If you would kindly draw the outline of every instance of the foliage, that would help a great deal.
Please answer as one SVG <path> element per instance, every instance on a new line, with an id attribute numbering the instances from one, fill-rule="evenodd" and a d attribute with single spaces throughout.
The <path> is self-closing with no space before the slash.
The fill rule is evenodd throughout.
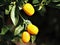
<path id="1" fill-rule="evenodd" d="M 39 14 L 41 14 L 41 16 L 44 16 L 45 11 L 46 12 L 46 9 L 45 6 L 49 6 L 54 8 L 57 8 L 60 9 L 60 0 L 0 0 L 0 31 L 1 31 L 0 35 L 2 35 L 5 36 L 8 31 L 9 31 L 14 34 L 13 38 L 11 38 L 11 40 L 15 39 L 16 37 L 18 37 L 18 40 L 21 37 L 21 34 L 25 30 L 26 27 L 23 26 L 26 26 L 26 22 L 28 24 L 28 22 L 32 22 L 31 21 L 27 19 L 28 21 L 27 22 L 25 18 L 26 18 L 26 14 L 25 13 L 23 13 L 22 8 L 25 3 L 28 3 L 28 2 L 32 4 L 36 12 L 37 11 Z M 35 40 L 36 36 L 35 35 L 31 36 L 32 38 L 31 38 L 31 41 L 33 42 Z M 8 40 L 8 37 L 7 37 L 7 40 Z M 12 36 L 11 34 L 10 36 Z M 6 37 L 3 37 L 6 38 Z M 35 15 L 35 14 L 34 14 Z M 8 35 L 9 36 L 9 35 Z M 1 39 L 0 39 L 1 40 Z"/>

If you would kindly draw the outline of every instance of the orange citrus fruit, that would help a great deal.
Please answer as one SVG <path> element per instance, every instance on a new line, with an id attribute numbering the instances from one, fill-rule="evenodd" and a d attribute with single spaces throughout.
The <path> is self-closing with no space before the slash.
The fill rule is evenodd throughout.
<path id="1" fill-rule="evenodd" d="M 26 31 L 24 31 L 22 35 L 22 40 L 25 44 L 26 43 L 30 41 L 30 34 Z"/>
<path id="2" fill-rule="evenodd" d="M 34 34 L 34 35 L 38 34 L 39 29 L 38 28 L 38 27 L 32 24 L 28 24 L 27 26 L 27 30 L 30 34 Z"/>
<path id="3" fill-rule="evenodd" d="M 25 13 L 29 16 L 32 16 L 33 15 L 35 11 L 33 6 L 29 3 L 27 3 L 23 5 L 23 9 Z"/>

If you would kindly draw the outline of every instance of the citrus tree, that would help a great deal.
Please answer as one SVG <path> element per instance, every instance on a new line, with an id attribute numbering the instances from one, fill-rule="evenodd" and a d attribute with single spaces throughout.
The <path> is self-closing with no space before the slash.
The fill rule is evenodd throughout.
<path id="1" fill-rule="evenodd" d="M 42 16 L 44 16 L 44 14 L 46 11 L 46 6 L 48 6 L 60 9 L 60 5 L 59 2 L 60 0 L 0 0 L 0 39 L 1 45 L 2 45 L 4 41 L 4 45 L 6 43 L 9 45 L 9 42 L 12 42 L 16 44 L 18 42 L 23 43 L 21 42 L 25 43 L 32 42 L 33 44 L 36 38 L 37 33 L 38 35 L 39 29 L 39 28 L 31 22 L 28 18 L 29 18 L 33 16 L 37 13 L 41 15 Z"/>

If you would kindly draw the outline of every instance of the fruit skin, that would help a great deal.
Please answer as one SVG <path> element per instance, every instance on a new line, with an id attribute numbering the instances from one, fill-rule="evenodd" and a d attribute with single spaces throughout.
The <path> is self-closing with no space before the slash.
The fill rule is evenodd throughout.
<path id="1" fill-rule="evenodd" d="M 27 31 L 31 34 L 37 35 L 39 31 L 38 27 L 32 24 L 28 24 L 27 29 Z"/>
<path id="2" fill-rule="evenodd" d="M 30 34 L 26 31 L 25 30 L 22 34 L 22 40 L 24 43 L 28 43 L 30 40 Z"/>
<path id="3" fill-rule="evenodd" d="M 35 11 L 33 6 L 29 3 L 25 3 L 27 4 L 24 4 L 22 9 L 23 9 L 25 13 L 29 16 L 32 16 L 33 15 Z"/>

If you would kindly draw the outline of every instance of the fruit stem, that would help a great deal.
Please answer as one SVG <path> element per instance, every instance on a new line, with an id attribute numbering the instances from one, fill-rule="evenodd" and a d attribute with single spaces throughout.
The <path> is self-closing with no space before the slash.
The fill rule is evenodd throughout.
<path id="1" fill-rule="evenodd" d="M 24 23 L 25 21 L 25 20 L 21 15 L 20 13 L 20 16 L 23 21 Z"/>

